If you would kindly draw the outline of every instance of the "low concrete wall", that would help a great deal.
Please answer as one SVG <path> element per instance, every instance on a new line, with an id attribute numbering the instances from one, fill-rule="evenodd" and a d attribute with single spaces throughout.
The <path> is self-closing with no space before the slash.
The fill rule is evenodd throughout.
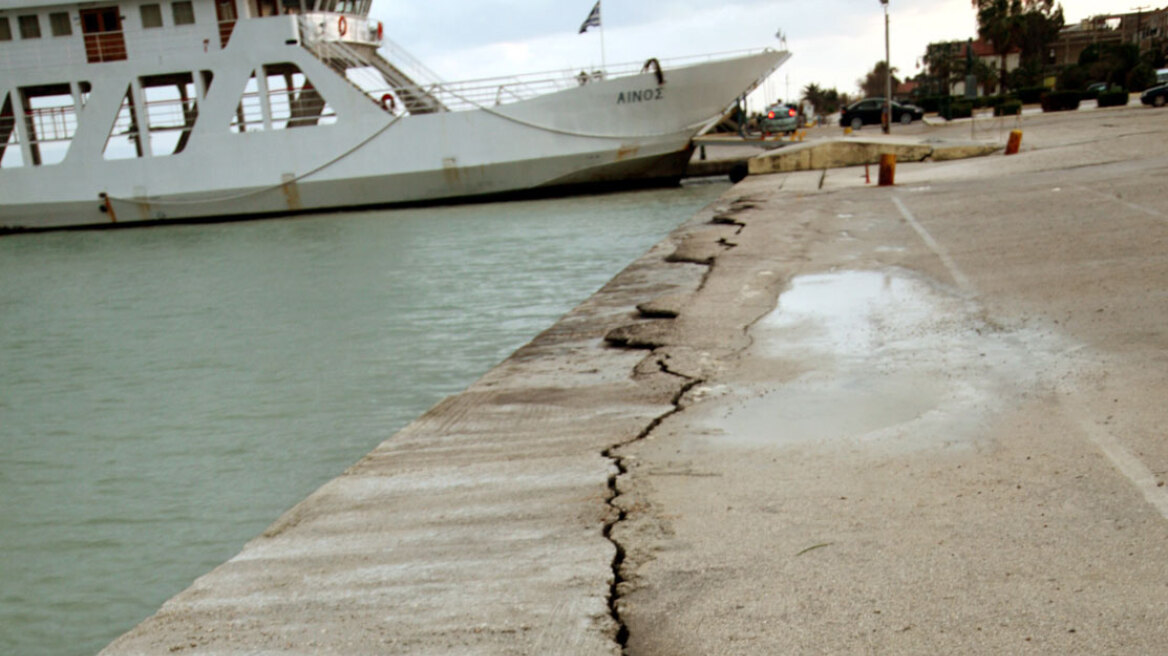
<path id="1" fill-rule="evenodd" d="M 749 173 L 753 175 L 810 170 L 819 170 L 878 163 L 881 154 L 893 153 L 900 162 L 917 162 L 929 159 L 940 161 L 988 155 L 1001 149 L 1002 145 L 971 142 L 963 143 L 926 143 L 903 141 L 839 139 L 828 141 L 804 143 L 761 154 L 749 160 Z"/>

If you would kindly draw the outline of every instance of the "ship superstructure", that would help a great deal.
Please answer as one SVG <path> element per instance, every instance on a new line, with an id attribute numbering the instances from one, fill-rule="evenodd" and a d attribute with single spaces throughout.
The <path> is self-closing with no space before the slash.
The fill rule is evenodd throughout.
<path id="1" fill-rule="evenodd" d="M 40 0 L 8 0 L 0 5 L 0 229 L 27 229 L 144 221 L 193 220 L 443 200 L 616 180 L 678 177 L 689 157 L 692 137 L 721 116 L 728 105 L 785 61 L 787 53 L 768 51 L 667 67 L 655 62 L 603 71 L 516 76 L 448 84 L 386 37 L 386 26 L 369 17 L 370 0 L 121 0 L 114 2 L 57 3 Z"/>

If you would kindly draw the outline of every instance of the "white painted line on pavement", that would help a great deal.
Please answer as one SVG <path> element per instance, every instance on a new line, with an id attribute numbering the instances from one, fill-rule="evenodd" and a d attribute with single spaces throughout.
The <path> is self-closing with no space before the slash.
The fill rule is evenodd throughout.
<path id="1" fill-rule="evenodd" d="M 1160 487 L 1155 475 L 1147 467 L 1144 463 L 1122 446 L 1112 434 L 1096 422 L 1084 417 L 1077 411 L 1073 411 L 1079 424 L 1083 427 L 1091 441 L 1111 460 L 1115 467 L 1139 489 L 1147 501 L 1161 513 L 1168 520 L 1168 487 Z"/>
<path id="2" fill-rule="evenodd" d="M 1155 476 L 1144 463 L 1122 446 L 1113 435 L 1095 422 L 1079 414 L 1079 411 L 1071 411 L 1090 439 L 1111 461 L 1115 467 L 1141 491 L 1145 499 L 1168 520 L 1168 487 L 1160 487 Z M 903 216 L 931 250 L 938 255 L 958 285 L 972 295 L 975 291 L 970 281 L 957 267 L 947 252 L 925 229 L 896 195 L 891 198 Z M 1129 203 L 1108 195 L 1088 190 L 1161 218 L 1168 218 L 1158 212 Z"/>
<path id="3" fill-rule="evenodd" d="M 1129 208 L 1163 220 L 1168 220 L 1168 216 L 1157 210 L 1141 205 L 1124 200 L 1114 195 L 1098 191 L 1082 185 L 1081 189 L 1093 195 L 1112 201 L 1117 202 Z"/>
<path id="4" fill-rule="evenodd" d="M 975 292 L 970 280 L 962 273 L 946 250 L 934 239 L 916 219 L 911 212 L 897 196 L 893 196 L 892 201 L 898 208 L 904 218 L 918 234 L 929 248 L 941 259 L 956 283 L 962 290 L 970 294 Z"/>

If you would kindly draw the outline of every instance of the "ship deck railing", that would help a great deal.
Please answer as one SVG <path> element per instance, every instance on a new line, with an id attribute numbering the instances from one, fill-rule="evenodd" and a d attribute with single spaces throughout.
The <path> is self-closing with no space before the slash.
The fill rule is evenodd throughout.
<path id="1" fill-rule="evenodd" d="M 418 85 L 417 89 L 435 98 L 449 111 L 462 111 L 485 107 L 492 107 L 530 100 L 539 96 L 601 81 L 628 77 L 648 72 L 646 62 L 606 66 L 604 70 L 562 70 L 468 80 L 459 82 L 446 82 L 434 81 Z M 728 58 L 760 54 L 764 49 L 723 52 L 697 56 L 662 59 L 659 63 L 667 82 L 670 69 Z M 403 89 L 387 86 L 375 72 L 369 71 L 365 81 L 361 71 L 349 71 L 349 77 L 373 98 L 378 98 L 387 93 L 398 95 Z"/>
<path id="2" fill-rule="evenodd" d="M 619 64 L 592 70 L 562 70 L 446 82 L 393 40 L 383 38 L 376 49 L 363 50 L 354 43 L 328 35 L 320 22 L 301 16 L 298 21 L 302 46 L 340 72 L 359 89 L 393 113 L 448 111 L 462 111 L 526 101 L 541 96 L 600 81 L 632 76 L 650 72 L 649 62 Z M 760 54 L 768 49 L 753 49 L 658 60 L 667 81 L 669 69 L 723 59 Z M 397 99 L 392 105 L 383 101 L 387 94 Z"/>

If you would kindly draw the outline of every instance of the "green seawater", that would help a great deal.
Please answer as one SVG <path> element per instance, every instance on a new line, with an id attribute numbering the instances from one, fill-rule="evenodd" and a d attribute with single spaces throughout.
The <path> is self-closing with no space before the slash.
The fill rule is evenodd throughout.
<path id="1" fill-rule="evenodd" d="M 7 656 L 90 656 L 142 620 L 199 576 L 234 555 L 281 514 L 445 396 L 459 391 L 567 312 L 729 186 L 701 182 L 679 188 L 548 200 L 331 215 L 225 224 L 13 235 L 0 238 L 0 654 Z"/>

